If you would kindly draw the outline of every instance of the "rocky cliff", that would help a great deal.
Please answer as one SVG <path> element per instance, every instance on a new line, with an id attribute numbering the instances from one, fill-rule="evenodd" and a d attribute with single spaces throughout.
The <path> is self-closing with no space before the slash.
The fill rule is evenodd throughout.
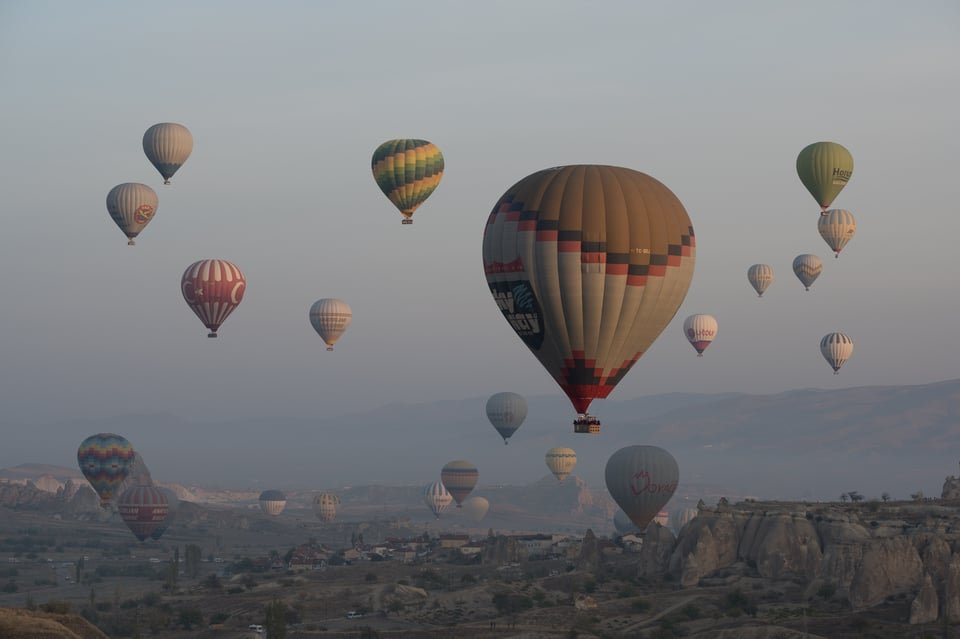
<path id="1" fill-rule="evenodd" d="M 696 586 L 722 570 L 728 572 L 733 568 L 772 581 L 788 580 L 805 584 L 808 597 L 827 590 L 848 601 L 853 610 L 869 609 L 896 595 L 911 597 L 913 603 L 911 617 L 913 623 L 925 623 L 945 617 L 950 623 L 960 622 L 960 509 L 948 502 L 930 500 L 913 502 L 851 504 L 742 503 L 735 506 L 704 507 L 674 541 L 669 536 L 648 534 L 638 567 L 642 576 L 669 575 L 684 586 Z"/>

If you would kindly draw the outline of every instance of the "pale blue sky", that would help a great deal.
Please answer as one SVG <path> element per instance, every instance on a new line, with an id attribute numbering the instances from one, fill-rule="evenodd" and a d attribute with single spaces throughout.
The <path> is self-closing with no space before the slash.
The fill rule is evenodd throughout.
<path id="1" fill-rule="evenodd" d="M 0 217 L 0 289 L 6 302 L 0 317 L 0 401 L 5 421 L 168 411 L 189 419 L 347 412 L 392 402 L 485 396 L 498 391 L 560 395 L 557 386 L 502 319 L 486 288 L 480 257 L 483 224 L 494 202 L 513 182 L 542 167 L 571 163 L 617 164 L 649 173 L 669 186 L 687 206 L 698 236 L 695 282 L 673 322 L 610 398 L 676 391 L 771 393 L 794 388 L 922 383 L 960 375 L 955 244 L 960 234 L 956 202 L 960 99 L 960 6 L 953 2 L 578 2 L 163 2 L 6 2 L 0 3 Z M 440 187 L 407 228 L 373 182 L 368 165 L 374 147 L 392 137 L 424 137 L 440 146 L 448 167 Z M 856 214 L 859 233 L 837 261 L 816 232 L 818 208 L 795 175 L 796 153 L 818 139 L 840 141 L 855 155 L 855 176 L 834 204 Z M 192 261 L 215 256 L 237 262 L 249 279 L 245 300 L 213 341 L 180 297 L 179 276 Z M 110 219 L 103 202 L 109 188 L 125 181 L 147 182 L 160 194 L 159 213 L 132 249 Z M 181 122 L 194 132 L 195 152 L 167 188 L 141 153 L 142 131 L 158 121 Z M 332 354 L 307 322 L 307 309 L 319 297 L 340 297 L 352 305 L 355 321 Z M 698 311 L 717 316 L 720 336 L 700 361 L 681 333 L 682 318 Z M 836 378 L 818 351 L 819 338 L 836 329 L 855 339 L 855 354 Z M 789 269 L 794 255 L 806 251 L 824 258 L 825 272 L 807 294 Z M 746 284 L 746 268 L 757 261 L 773 264 L 777 278 L 762 301 Z"/>

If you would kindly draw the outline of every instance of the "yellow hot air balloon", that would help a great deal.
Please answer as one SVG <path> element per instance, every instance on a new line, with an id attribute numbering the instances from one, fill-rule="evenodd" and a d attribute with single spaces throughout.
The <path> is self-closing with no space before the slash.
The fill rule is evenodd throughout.
<path id="1" fill-rule="evenodd" d="M 483 265 L 490 290 L 506 321 L 563 389 L 578 413 L 574 432 L 599 432 L 599 420 L 586 413 L 593 399 L 606 397 L 671 321 L 686 295 L 694 271 L 695 243 L 691 222 L 681 202 L 666 186 L 648 175 L 619 166 L 573 165 L 537 171 L 509 188 L 492 209 L 483 237 Z"/>
<path id="2" fill-rule="evenodd" d="M 316 516 L 321 522 L 328 523 L 333 521 L 336 517 L 337 511 L 337 507 L 340 503 L 340 499 L 336 494 L 325 492 L 314 497 L 313 501 L 314 511 Z"/>
<path id="3" fill-rule="evenodd" d="M 835 253 L 835 258 L 838 258 L 841 251 L 854 236 L 856 232 L 856 220 L 850 211 L 842 209 L 831 209 L 818 219 L 818 231 L 826 242 Z"/>
<path id="4" fill-rule="evenodd" d="M 545 457 L 545 462 L 548 468 L 551 472 L 559 481 L 563 481 L 572 471 L 576 464 L 577 458 L 575 451 L 573 449 L 564 447 L 553 447 L 548 450 Z"/>
<path id="5" fill-rule="evenodd" d="M 145 132 L 142 143 L 144 152 L 147 157 L 164 178 L 164 184 L 170 184 L 170 179 L 185 162 L 191 154 L 193 146 L 193 139 L 191 133 L 185 126 L 174 123 L 160 123 L 152 126 Z"/>
<path id="6" fill-rule="evenodd" d="M 128 238 L 128 245 L 136 245 L 134 240 L 145 227 L 153 219 L 158 207 L 158 198 L 155 192 L 149 186 L 138 183 L 123 183 L 112 188 L 106 198 L 106 205 L 108 212 L 115 223 Z"/>
<path id="7" fill-rule="evenodd" d="M 794 273 L 804 286 L 807 291 L 816 279 L 820 276 L 823 267 L 822 262 L 818 256 L 811 254 L 800 254 L 794 260 L 792 266 Z"/>
<path id="8" fill-rule="evenodd" d="M 412 216 L 415 211 L 438 187 L 444 171 L 444 158 L 439 149 L 432 143 L 422 139 L 394 139 L 383 143 L 374 152 L 371 163 L 374 179 L 382 191 L 401 213 L 403 224 L 413 224 Z"/>
<path id="9" fill-rule="evenodd" d="M 758 294 L 758 298 L 762 296 L 774 279 L 774 275 L 772 267 L 766 264 L 754 264 L 749 268 L 747 273 L 748 281 Z"/>
<path id="10" fill-rule="evenodd" d="M 325 298 L 317 301 L 313 304 L 309 312 L 309 318 L 313 327 L 327 345 L 327 351 L 334 351 L 334 345 L 348 327 L 352 318 L 352 311 L 348 304 L 341 300 L 333 298 Z"/>
<path id="11" fill-rule="evenodd" d="M 817 142 L 806 147 L 799 153 L 796 164 L 797 172 L 801 181 L 821 207 L 822 211 L 826 211 L 840 191 L 845 187 L 853 173 L 853 157 L 846 148 L 836 142 Z"/>

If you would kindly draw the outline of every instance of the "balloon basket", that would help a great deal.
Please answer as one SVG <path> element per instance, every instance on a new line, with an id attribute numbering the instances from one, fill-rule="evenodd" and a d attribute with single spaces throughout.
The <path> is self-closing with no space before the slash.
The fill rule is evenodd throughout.
<path id="1" fill-rule="evenodd" d="M 412 224 L 413 222 L 413 220 L 408 218 L 405 218 L 400 222 L 404 225 Z"/>
<path id="2" fill-rule="evenodd" d="M 217 333 L 213 332 L 209 332 L 207 336 L 209 338 L 216 338 L 218 337 Z"/>
<path id="3" fill-rule="evenodd" d="M 601 425 L 599 419 L 590 415 L 585 414 L 579 416 L 574 422 L 574 432 L 580 434 L 599 434 Z"/>

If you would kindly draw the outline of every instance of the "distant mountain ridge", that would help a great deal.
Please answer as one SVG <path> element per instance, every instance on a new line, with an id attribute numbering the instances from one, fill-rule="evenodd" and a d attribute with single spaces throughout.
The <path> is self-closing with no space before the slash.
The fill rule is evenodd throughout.
<path id="1" fill-rule="evenodd" d="M 874 386 L 830 390 L 802 389 L 770 395 L 679 393 L 597 402 L 594 410 L 604 424 L 600 436 L 572 434 L 573 412 L 564 396 L 530 397 L 528 418 L 506 447 L 484 415 L 486 397 L 373 407 L 348 416 L 235 420 L 216 423 L 187 421 L 172 415 L 128 416 L 46 425 L 19 431 L 0 455 L 0 462 L 42 461 L 70 465 L 77 442 L 94 431 L 115 430 L 130 438 L 159 481 L 242 487 L 253 490 L 275 487 L 333 489 L 345 485 L 424 483 L 438 478 L 440 467 L 449 460 L 467 458 L 480 468 L 480 484 L 529 484 L 544 475 L 543 453 L 551 446 L 573 446 L 578 456 L 577 474 L 593 487 L 602 487 L 605 461 L 618 447 L 648 443 L 669 449 L 680 463 L 681 481 L 727 487 L 732 493 L 794 499 L 834 499 L 843 491 L 856 490 L 870 497 L 886 492 L 902 498 L 918 490 L 938 495 L 944 476 L 955 472 L 960 455 L 960 379 L 914 386 Z M 31 436 L 44 438 L 42 446 L 32 441 Z M 17 424 L 4 424 L 5 430 L 16 430 Z"/>

